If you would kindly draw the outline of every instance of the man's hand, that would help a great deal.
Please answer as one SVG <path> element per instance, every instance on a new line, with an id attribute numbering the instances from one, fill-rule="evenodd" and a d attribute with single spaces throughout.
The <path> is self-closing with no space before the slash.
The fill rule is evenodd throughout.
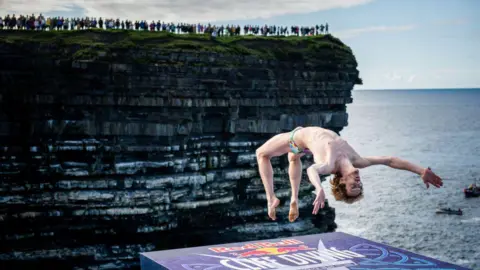
<path id="1" fill-rule="evenodd" d="M 316 194 L 316 196 L 315 200 L 312 205 L 314 205 L 314 208 L 312 214 L 316 215 L 318 213 L 319 209 L 324 208 L 325 194 L 322 188 L 320 189 L 315 191 L 314 194 Z"/>
<path id="2" fill-rule="evenodd" d="M 429 188 L 430 183 L 431 184 L 436 187 L 438 188 L 442 186 L 443 186 L 443 184 L 442 179 L 435 174 L 429 167 L 422 172 L 421 177 L 427 188 Z"/>

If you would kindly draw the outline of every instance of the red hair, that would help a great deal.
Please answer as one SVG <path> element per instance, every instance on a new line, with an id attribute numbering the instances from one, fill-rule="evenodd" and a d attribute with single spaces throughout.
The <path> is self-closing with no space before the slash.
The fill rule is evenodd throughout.
<path id="1" fill-rule="evenodd" d="M 363 198 L 363 189 L 362 191 L 359 195 L 355 196 L 348 196 L 347 193 L 346 186 L 344 183 L 340 183 L 342 176 L 340 173 L 336 173 L 332 179 L 330 181 L 331 186 L 331 190 L 335 199 L 338 201 L 343 201 L 348 204 L 351 204 Z"/>

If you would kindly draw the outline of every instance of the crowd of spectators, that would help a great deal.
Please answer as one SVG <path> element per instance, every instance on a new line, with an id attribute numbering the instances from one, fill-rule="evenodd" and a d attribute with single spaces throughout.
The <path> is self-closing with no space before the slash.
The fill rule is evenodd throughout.
<path id="1" fill-rule="evenodd" d="M 285 36 L 287 35 L 306 36 L 324 34 L 329 33 L 329 28 L 328 23 L 312 26 L 288 26 L 266 25 L 262 26 L 256 25 L 246 25 L 242 27 L 238 25 L 219 25 L 205 24 L 169 23 L 158 20 L 149 22 L 145 20 L 138 20 L 134 21 L 109 18 L 88 18 L 90 17 L 80 18 L 46 17 L 42 14 L 22 15 L 9 14 L 3 17 L 0 16 L 0 30 L 19 30 L 42 31 L 58 31 L 94 29 L 118 29 L 140 31 L 166 31 L 179 34 L 197 33 L 201 34 L 206 33 L 216 36 L 222 36 L 227 35 L 231 36 L 252 34 L 268 36 L 279 35 Z"/>

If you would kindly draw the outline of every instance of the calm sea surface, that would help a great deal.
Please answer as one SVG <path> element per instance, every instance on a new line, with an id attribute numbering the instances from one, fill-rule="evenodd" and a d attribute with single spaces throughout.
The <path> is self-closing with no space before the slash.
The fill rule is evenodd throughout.
<path id="1" fill-rule="evenodd" d="M 480 90 L 457 90 L 439 90 L 353 91 L 353 104 L 348 105 L 349 125 L 340 134 L 362 155 L 383 155 L 396 156 L 419 164 L 424 167 L 429 166 L 444 180 L 444 187 L 426 189 L 419 176 L 409 172 L 392 169 L 384 166 L 375 166 L 361 170 L 364 184 L 365 198 L 359 203 L 352 205 L 335 202 L 330 192 L 326 192 L 329 202 L 336 210 L 338 230 L 438 259 L 474 269 L 480 269 L 480 198 L 465 199 L 462 189 L 477 180 L 480 185 Z M 461 208 L 464 212 L 463 216 L 434 214 L 438 206 L 450 207 L 456 209 Z M 324 187 L 330 186 L 325 182 Z"/>

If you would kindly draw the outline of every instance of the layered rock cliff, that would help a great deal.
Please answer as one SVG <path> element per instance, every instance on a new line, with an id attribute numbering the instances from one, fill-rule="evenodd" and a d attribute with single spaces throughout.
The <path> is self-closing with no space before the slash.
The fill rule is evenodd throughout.
<path id="1" fill-rule="evenodd" d="M 287 222 L 290 193 L 287 156 L 273 159 L 276 195 L 282 200 L 277 222 L 268 221 L 264 191 L 256 166 L 255 149 L 273 135 L 300 125 L 318 125 L 339 132 L 347 123 L 345 104 L 352 102 L 351 91 L 355 83 L 361 83 L 355 59 L 350 49 L 331 35 L 301 38 L 235 37 L 216 39 L 201 35 L 181 36 L 144 32 L 104 32 L 88 31 L 53 33 L 0 32 L 0 169 L 0 256 L 3 266 L 32 266 L 125 268 L 138 266 L 138 252 L 154 250 L 324 232 L 335 230 L 334 209 L 327 207 L 316 216 L 311 216 L 312 188 L 304 174 L 301 187 L 301 217 L 294 223 Z M 311 157 L 304 157 L 304 168 L 311 163 Z"/>

